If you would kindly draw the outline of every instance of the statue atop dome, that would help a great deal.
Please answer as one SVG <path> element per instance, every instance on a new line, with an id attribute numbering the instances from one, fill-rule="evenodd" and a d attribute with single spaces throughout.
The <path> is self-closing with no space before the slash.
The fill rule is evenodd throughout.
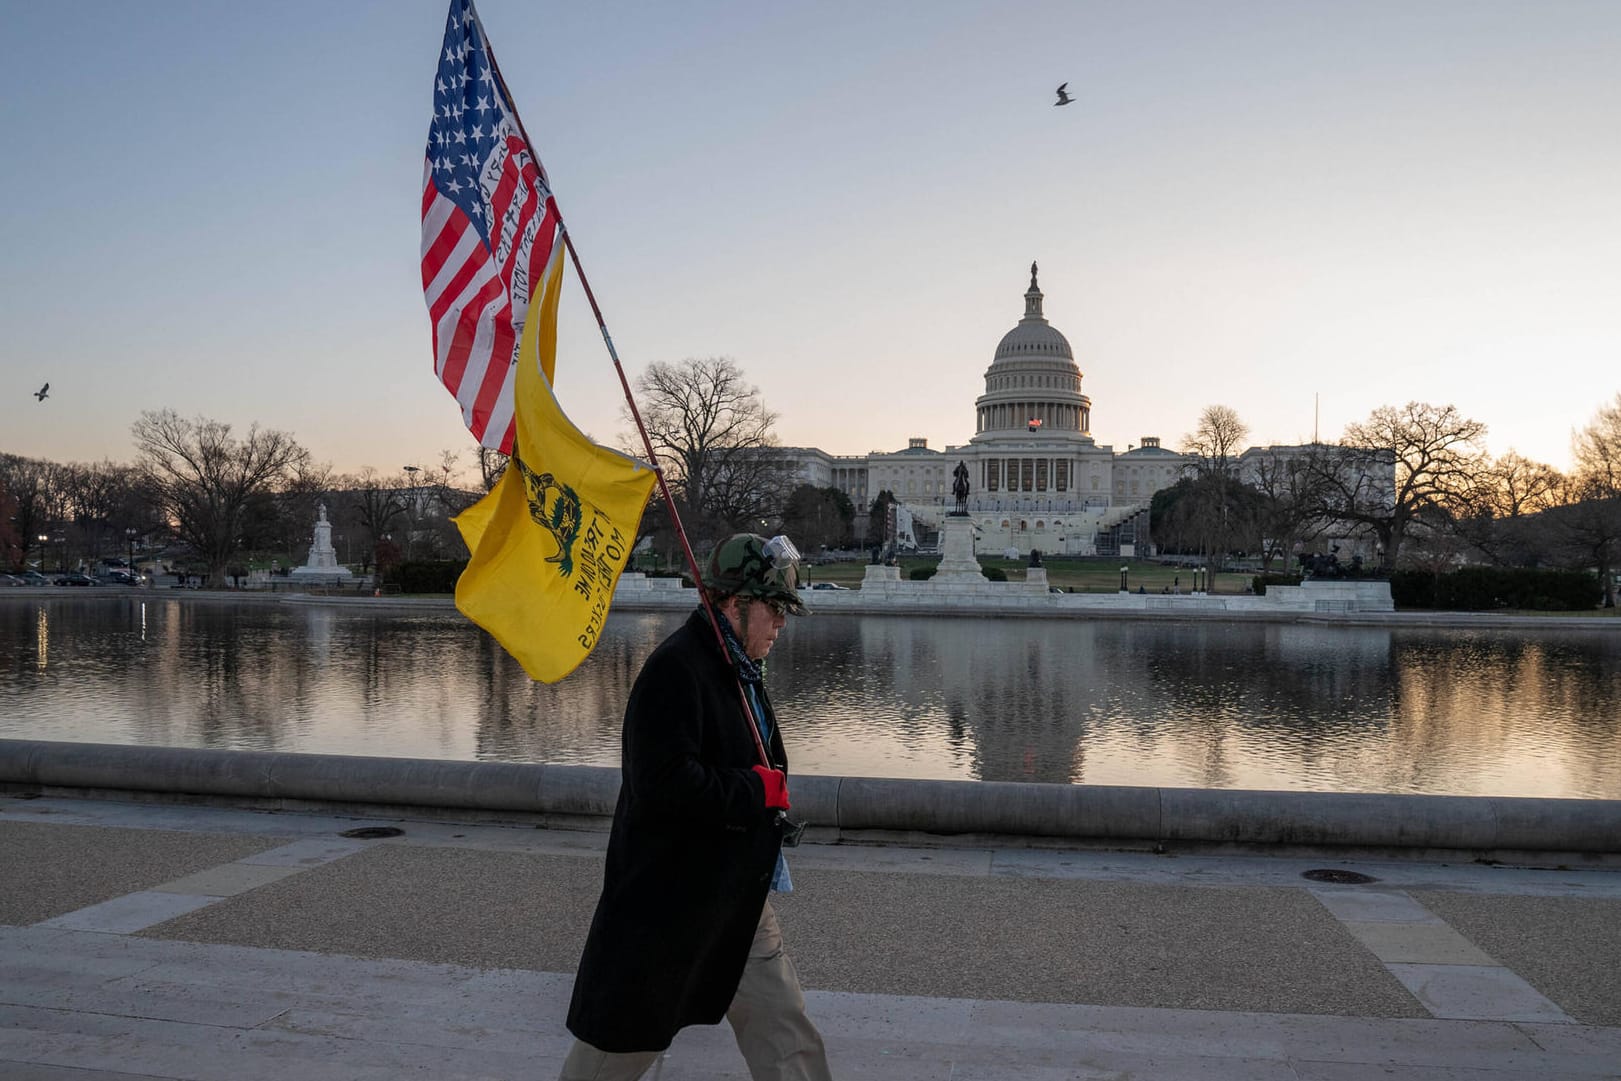
<path id="1" fill-rule="evenodd" d="M 1030 291 L 1034 292 L 1038 291 L 1037 278 L 1037 262 L 1033 261 L 1031 265 L 1031 278 Z"/>

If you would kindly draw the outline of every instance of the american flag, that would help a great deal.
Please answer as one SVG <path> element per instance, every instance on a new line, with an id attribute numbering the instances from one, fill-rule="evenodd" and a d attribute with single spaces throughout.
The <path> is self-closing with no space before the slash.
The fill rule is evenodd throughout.
<path id="1" fill-rule="evenodd" d="M 544 171 L 522 134 L 515 109 L 494 69 L 492 53 L 471 0 L 452 0 L 435 83 L 434 114 L 427 140 L 422 208 L 422 279 L 434 335 L 436 374 L 461 406 L 466 425 L 482 445 L 510 453 L 514 434 L 513 386 L 515 354 L 530 302 L 558 236 L 558 214 Z"/>

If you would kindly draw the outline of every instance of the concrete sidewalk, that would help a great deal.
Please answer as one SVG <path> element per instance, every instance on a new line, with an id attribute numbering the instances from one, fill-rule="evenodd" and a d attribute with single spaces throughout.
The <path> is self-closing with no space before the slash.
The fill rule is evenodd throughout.
<path id="1" fill-rule="evenodd" d="M 808 846 L 791 853 L 797 892 L 775 901 L 838 1077 L 879 1079 L 1152 1079 L 1478 1081 L 1621 1077 L 1621 872 L 1008 849 L 858 847 Z M 202 1079 L 553 1078 L 568 1044 L 561 1017 L 600 878 L 604 834 L 45 797 L 0 799 L 0 1077 L 8 1081 L 168 1078 Z M 652 1076 L 681 1079 L 746 1077 L 726 1028 L 686 1031 Z M 1303 879 L 1314 869 L 1355 870 L 1378 880 L 1359 886 Z M 341 836 L 366 825 L 403 829 L 385 840 Z"/>

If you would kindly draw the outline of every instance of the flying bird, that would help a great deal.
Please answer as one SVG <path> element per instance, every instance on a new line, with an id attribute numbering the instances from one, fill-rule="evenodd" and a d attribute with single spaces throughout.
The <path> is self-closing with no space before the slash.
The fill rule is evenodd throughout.
<path id="1" fill-rule="evenodd" d="M 34 393 L 34 395 L 38 401 L 42 401 L 48 396 L 49 386 L 48 382 L 42 386 L 40 390 Z"/>
<path id="2" fill-rule="evenodd" d="M 1070 104 L 1075 100 L 1066 92 L 1067 82 L 1059 85 L 1056 92 L 1058 100 L 1053 103 L 1055 107 Z"/>

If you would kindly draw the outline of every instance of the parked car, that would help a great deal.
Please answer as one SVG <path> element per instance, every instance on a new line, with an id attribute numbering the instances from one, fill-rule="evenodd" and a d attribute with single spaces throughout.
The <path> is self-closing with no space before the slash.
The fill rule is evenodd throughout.
<path id="1" fill-rule="evenodd" d="M 0 573 L 0 587 L 18 586 L 19 587 L 26 584 L 20 577 L 10 574 Z"/>
<path id="2" fill-rule="evenodd" d="M 101 584 L 98 580 L 88 575 L 77 572 L 72 572 L 56 577 L 54 584 L 58 586 L 97 586 Z"/>
<path id="3" fill-rule="evenodd" d="M 132 586 L 139 585 L 143 580 L 143 576 L 122 569 L 108 569 L 95 576 L 102 582 L 111 585 L 128 585 Z"/>
<path id="4" fill-rule="evenodd" d="M 850 588 L 840 584 L 829 582 L 817 582 L 809 585 L 809 588 L 813 590 L 847 590 Z"/>
<path id="5" fill-rule="evenodd" d="M 26 585 L 37 586 L 41 586 L 50 584 L 48 579 L 42 574 L 31 570 L 18 573 L 13 576 L 22 579 L 22 583 Z"/>

